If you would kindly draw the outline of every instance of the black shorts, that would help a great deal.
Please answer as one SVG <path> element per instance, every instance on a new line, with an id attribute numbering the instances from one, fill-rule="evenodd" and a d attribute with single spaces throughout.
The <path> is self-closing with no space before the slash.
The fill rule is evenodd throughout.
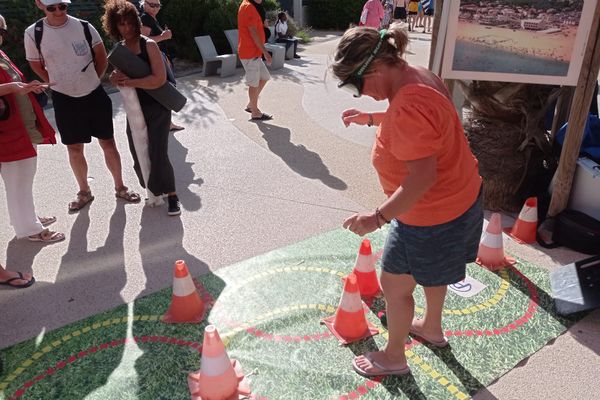
<path id="1" fill-rule="evenodd" d="M 424 11 L 424 15 L 429 16 L 433 16 L 434 12 L 433 8 L 429 8 Z"/>
<path id="2" fill-rule="evenodd" d="M 405 7 L 396 7 L 394 11 L 394 15 L 393 18 L 396 19 L 402 20 L 406 20 L 407 16 L 406 9 Z"/>
<path id="3" fill-rule="evenodd" d="M 112 139 L 114 136 L 114 132 L 112 116 L 112 104 L 111 100 L 101 85 L 88 95 L 80 97 L 73 97 L 54 91 L 52 93 L 52 97 L 57 127 L 61 137 L 61 142 L 66 145 L 85 143 L 90 143 L 93 136 L 99 139 Z"/>
<path id="4" fill-rule="evenodd" d="M 409 11 L 408 14 L 410 16 L 418 15 L 418 12 L 416 11 Z"/>

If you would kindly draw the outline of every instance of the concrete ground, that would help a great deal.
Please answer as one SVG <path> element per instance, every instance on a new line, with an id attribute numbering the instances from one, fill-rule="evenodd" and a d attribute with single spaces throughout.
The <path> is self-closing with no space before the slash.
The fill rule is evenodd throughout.
<path id="1" fill-rule="evenodd" d="M 339 35 L 317 32 L 314 42 L 302 48 L 302 59 L 286 62 L 285 68 L 274 73 L 261 98 L 261 109 L 276 116 L 271 122 L 251 123 L 243 109 L 247 100 L 241 68 L 232 78 L 189 76 L 179 79 L 178 86 L 189 99 L 187 107 L 173 119 L 187 129 L 172 136 L 169 146 L 183 209 L 182 217 L 168 217 L 164 208 L 154 209 L 115 200 L 111 180 L 97 143 L 87 146 L 89 178 L 96 200 L 79 214 L 67 214 L 67 204 L 77 192 L 64 145 L 40 146 L 34 192 L 39 215 L 56 215 L 59 221 L 52 227 L 66 233 L 67 241 L 47 246 L 16 239 L 8 221 L 4 191 L 0 191 L 0 262 L 13 270 L 32 271 L 38 281 L 30 290 L 0 290 L 1 322 L 0 349 L 33 337 L 42 338 L 45 332 L 172 285 L 172 262 L 184 258 L 195 276 L 341 226 L 342 220 L 356 210 L 372 209 L 384 199 L 369 159 L 375 129 L 342 126 L 340 115 L 343 109 L 352 107 L 379 111 L 387 106 L 365 98 L 355 99 L 336 89 L 336 81 L 326 74 Z M 600 311 L 596 311 L 478 394 L 475 399 L 599 399 L 598 372 L 600 368 Z M 520 246 L 506 239 L 506 250 L 550 269 L 584 257 L 566 250 L 542 251 L 536 247 Z M 113 95 L 116 137 L 122 157 L 126 183 L 139 192 L 125 136 L 125 117 L 118 93 Z M 426 66 L 430 43 L 429 35 L 414 34 L 408 60 Z M 512 221 L 508 215 L 503 222 L 509 226 Z"/>

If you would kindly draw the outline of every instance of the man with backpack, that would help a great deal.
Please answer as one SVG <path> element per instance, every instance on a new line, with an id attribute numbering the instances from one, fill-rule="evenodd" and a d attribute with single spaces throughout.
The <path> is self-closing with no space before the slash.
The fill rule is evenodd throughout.
<path id="1" fill-rule="evenodd" d="M 96 137 L 104 153 L 105 161 L 114 181 L 116 197 L 131 202 L 140 202 L 140 196 L 127 188 L 123 183 L 120 156 L 114 140 L 111 101 L 101 85 L 100 78 L 105 72 L 107 67 L 107 54 L 99 33 L 91 24 L 68 15 L 69 0 L 35 0 L 37 7 L 44 12 L 45 17 L 28 27 L 25 32 L 24 39 L 26 57 L 32 69 L 43 81 L 52 83 L 52 96 L 56 122 L 63 143 L 67 146 L 70 164 L 79 187 L 76 199 L 69 204 L 69 211 L 74 212 L 84 207 L 94 199 L 87 180 L 88 168 L 84 152 L 84 143 L 90 143 L 92 137 Z"/>

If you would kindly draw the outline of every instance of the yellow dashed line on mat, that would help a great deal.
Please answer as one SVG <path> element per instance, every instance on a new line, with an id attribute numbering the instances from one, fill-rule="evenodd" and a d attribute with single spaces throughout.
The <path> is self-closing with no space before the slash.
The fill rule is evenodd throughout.
<path id="1" fill-rule="evenodd" d="M 294 305 L 276 308 L 253 319 L 245 322 L 220 335 L 225 345 L 227 346 L 232 337 L 245 330 L 256 325 L 273 316 L 282 314 L 293 311 L 305 309 L 312 309 L 322 311 L 330 314 L 336 311 L 336 307 L 325 304 L 301 304 L 297 305 Z"/>
<path id="2" fill-rule="evenodd" d="M 20 375 L 29 367 L 46 354 L 61 346 L 73 338 L 89 332 L 95 330 L 113 325 L 120 324 L 128 322 L 128 317 L 123 317 L 121 318 L 114 318 L 99 322 L 90 325 L 76 330 L 64 336 L 60 339 L 55 340 L 32 354 L 32 356 L 21 363 L 21 366 L 16 369 L 0 383 L 0 391 L 5 390 L 11 382 L 15 380 Z M 145 321 L 158 321 L 160 317 L 159 315 L 137 315 L 133 317 L 134 321 L 140 320 Z"/>
<path id="3" fill-rule="evenodd" d="M 500 275 L 502 281 L 496 293 L 490 298 L 478 304 L 460 309 L 444 309 L 443 313 L 447 315 L 466 315 L 485 310 L 494 306 L 504 298 L 510 286 L 509 281 L 510 281 L 509 274 L 507 269 L 502 269 Z M 249 283 L 263 278 L 267 278 L 278 273 L 297 272 L 316 272 L 329 274 L 340 277 L 347 275 L 343 272 L 323 267 L 301 266 L 291 266 L 287 267 L 277 268 L 261 272 L 243 281 L 234 284 L 230 289 L 235 289 Z M 418 306 L 414 310 L 419 313 L 423 313 L 424 309 Z"/>
<path id="4" fill-rule="evenodd" d="M 410 363 L 411 367 L 415 365 L 419 367 L 426 375 L 433 379 L 439 384 L 443 386 L 458 400 L 464 400 L 471 397 L 463 392 L 429 364 L 413 351 L 410 349 L 405 352 L 407 359 Z M 387 341 L 389 337 L 387 330 L 383 328 L 379 328 L 380 333 Z"/>
<path id="5" fill-rule="evenodd" d="M 114 318 L 92 324 L 74 331 L 64 336 L 60 339 L 55 340 L 38 351 L 32 354 L 31 358 L 27 359 L 21 363 L 21 367 L 17 368 L 0 383 L 0 390 L 5 390 L 9 385 L 13 381 L 29 367 L 46 354 L 61 346 L 73 338 L 98 329 L 128 322 L 128 317 Z M 226 346 L 232 336 L 254 325 L 263 321 L 272 316 L 303 309 L 313 309 L 329 313 L 334 313 L 336 309 L 333 305 L 319 304 L 299 304 L 274 309 L 250 320 L 229 331 L 225 331 L 221 336 Z M 133 321 L 147 321 L 154 322 L 160 319 L 160 315 L 134 315 Z"/>
<path id="6" fill-rule="evenodd" d="M 466 315 L 475 313 L 480 311 L 485 310 L 494 306 L 504 298 L 510 286 L 509 282 L 510 280 L 509 274 L 507 269 L 501 269 L 500 274 L 502 281 L 498 289 L 494 295 L 488 299 L 478 304 L 468 307 L 461 309 L 444 309 L 443 313 L 447 315 Z M 424 311 L 423 307 L 416 306 L 415 311 L 419 313 L 423 313 Z"/>
<path id="7" fill-rule="evenodd" d="M 277 268 L 261 272 L 251 276 L 250 278 L 243 280 L 239 282 L 234 282 L 230 289 L 235 289 L 241 287 L 246 284 L 263 278 L 267 278 L 271 276 L 279 273 L 296 272 L 316 272 L 330 274 L 339 277 L 344 277 L 346 273 L 328 268 L 321 267 L 303 266 L 293 266 L 287 267 Z"/>

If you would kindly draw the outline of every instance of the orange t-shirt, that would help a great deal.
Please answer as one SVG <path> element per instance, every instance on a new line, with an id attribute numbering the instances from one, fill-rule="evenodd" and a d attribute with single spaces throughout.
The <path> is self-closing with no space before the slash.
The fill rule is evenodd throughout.
<path id="1" fill-rule="evenodd" d="M 405 224 L 419 226 L 431 226 L 448 222 L 462 215 L 475 201 L 480 191 L 481 181 L 478 171 L 478 162 L 470 150 L 460 121 L 453 105 L 449 99 L 434 88 L 421 84 L 408 84 L 400 89 L 393 99 L 378 129 L 372 153 L 373 165 L 377 171 L 382 188 L 387 196 L 392 195 L 401 185 L 408 173 L 406 162 L 436 155 L 437 161 L 437 179 L 433 186 L 406 212 L 395 217 Z"/>
<path id="2" fill-rule="evenodd" d="M 262 50 L 258 47 L 256 45 L 250 34 L 249 27 L 255 27 L 259 37 L 263 44 L 265 41 L 265 33 L 263 27 L 263 23 L 259 14 L 254 5 L 248 1 L 244 0 L 239 7 L 238 16 L 238 33 L 239 37 L 238 46 L 238 54 L 240 59 L 251 59 L 263 56 L 262 55 Z"/>

